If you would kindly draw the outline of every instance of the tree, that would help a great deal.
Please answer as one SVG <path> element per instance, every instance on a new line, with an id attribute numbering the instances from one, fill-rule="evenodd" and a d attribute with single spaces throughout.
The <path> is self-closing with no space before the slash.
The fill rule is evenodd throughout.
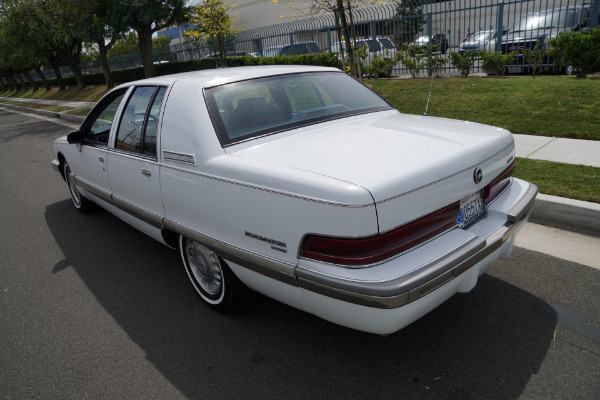
<path id="1" fill-rule="evenodd" d="M 423 28 L 426 22 L 426 19 L 423 13 L 423 8 L 421 0 L 401 0 L 396 3 L 396 17 L 399 21 L 400 38 L 400 42 L 412 42 L 418 33 L 423 31 Z"/>
<path id="2" fill-rule="evenodd" d="M 98 57 L 95 59 L 100 58 L 107 88 L 112 88 L 114 85 L 108 60 L 108 53 L 115 44 L 124 34 L 128 29 L 120 18 L 115 14 L 116 10 L 114 6 L 117 0 L 99 0 L 83 2 L 79 0 L 66 0 L 71 2 L 75 1 L 80 7 L 79 32 L 87 44 L 96 48 Z"/>
<path id="3" fill-rule="evenodd" d="M 223 66 L 227 66 L 227 55 L 226 37 L 235 37 L 242 28 L 233 29 L 232 25 L 238 22 L 239 18 L 237 13 L 233 14 L 230 12 L 239 6 L 232 0 L 205 0 L 202 5 L 194 7 L 190 21 L 194 25 L 185 32 L 187 39 L 198 47 L 207 42 L 211 44 L 216 67 Z"/>
<path id="4" fill-rule="evenodd" d="M 108 52 L 108 57 L 114 57 L 122 55 L 130 54 L 139 52 L 139 40 L 138 35 L 134 32 L 132 32 L 127 34 L 118 40 Z"/>
<path id="5" fill-rule="evenodd" d="M 139 39 L 139 49 L 141 53 L 145 76 L 150 77 L 156 76 L 156 72 L 154 67 L 152 53 L 152 35 L 159 30 L 169 27 L 175 24 L 181 24 L 187 21 L 189 8 L 185 4 L 184 0 L 122 0 L 113 2 L 113 20 L 117 21 L 116 25 L 128 27 L 136 31 Z"/>
<path id="6" fill-rule="evenodd" d="M 340 56 L 342 60 L 343 67 L 346 68 L 346 59 L 345 55 L 347 54 L 351 75 L 360 79 L 361 74 L 360 69 L 360 61 L 357 54 L 355 25 L 353 19 L 353 10 L 361 6 L 374 4 L 379 2 L 376 0 L 308 0 L 302 1 L 302 5 L 297 7 L 293 6 L 288 6 L 299 13 L 299 15 L 318 15 L 322 13 L 333 13 L 337 31 L 338 41 L 340 44 Z M 279 0 L 270 0 L 276 5 Z M 308 2 L 308 6 L 304 5 Z M 292 16 L 297 17 L 298 15 Z"/>
<path id="7" fill-rule="evenodd" d="M 13 77 L 13 73 L 18 75 L 22 73 L 25 76 L 33 90 L 38 90 L 38 83 L 34 81 L 29 73 L 30 69 L 36 69 L 40 74 L 46 90 L 49 90 L 49 86 L 42 74 L 39 66 L 43 59 L 39 54 L 44 52 L 39 42 L 35 39 L 35 35 L 32 31 L 25 14 L 19 2 L 15 1 L 5 1 L 0 9 L 0 69 L 4 69 L 7 81 L 12 85 L 17 82 Z"/>
<path id="8" fill-rule="evenodd" d="M 13 28 L 11 40 L 18 40 L 17 47 L 30 57 L 34 52 L 38 57 L 42 55 L 54 68 L 60 89 L 64 89 L 59 67 L 59 61 L 66 61 L 75 75 L 79 89 L 84 87 L 83 75 L 78 65 L 82 47 L 82 41 L 78 33 L 80 26 L 78 22 L 78 9 L 76 0 L 5 0 L 2 4 L 2 11 L 8 13 Z M 39 60 L 31 59 L 36 62 L 34 66 L 39 67 Z"/>

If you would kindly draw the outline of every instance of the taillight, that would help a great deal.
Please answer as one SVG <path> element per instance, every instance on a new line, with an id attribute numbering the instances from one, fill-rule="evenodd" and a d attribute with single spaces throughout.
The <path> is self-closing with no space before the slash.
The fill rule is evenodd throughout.
<path id="1" fill-rule="evenodd" d="M 511 179 L 514 170 L 515 164 L 514 160 L 505 171 L 490 183 L 484 187 L 484 204 L 488 204 L 498 196 L 510 183 Z"/>
<path id="2" fill-rule="evenodd" d="M 369 237 L 352 239 L 346 238 L 335 238 L 312 235 L 305 237 L 300 250 L 300 256 L 329 263 L 350 266 L 360 266 L 373 264 L 384 260 L 401 253 L 427 241 L 445 231 L 455 226 L 459 210 L 459 202 L 450 205 L 408 224 L 382 234 Z"/>

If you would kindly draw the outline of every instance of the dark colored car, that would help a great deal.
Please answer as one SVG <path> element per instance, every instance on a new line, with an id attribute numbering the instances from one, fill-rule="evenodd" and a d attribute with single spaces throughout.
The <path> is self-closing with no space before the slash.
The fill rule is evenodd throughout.
<path id="1" fill-rule="evenodd" d="M 445 34 L 437 33 L 432 35 L 431 42 L 428 35 L 423 35 L 419 37 L 413 42 L 412 41 L 411 46 L 421 46 L 423 47 L 434 46 L 434 51 L 438 51 L 445 55 L 449 47 L 448 39 L 447 39 Z"/>
<path id="2" fill-rule="evenodd" d="M 279 55 L 283 55 L 287 56 L 303 54 L 321 53 L 321 48 L 317 43 L 313 41 L 305 42 L 296 43 L 284 46 L 279 53 Z"/>
<path id="3" fill-rule="evenodd" d="M 497 35 L 497 30 L 484 30 L 479 32 L 470 33 L 459 47 L 459 52 L 462 53 L 485 50 L 490 42 L 495 43 L 494 39 L 496 39 Z"/>

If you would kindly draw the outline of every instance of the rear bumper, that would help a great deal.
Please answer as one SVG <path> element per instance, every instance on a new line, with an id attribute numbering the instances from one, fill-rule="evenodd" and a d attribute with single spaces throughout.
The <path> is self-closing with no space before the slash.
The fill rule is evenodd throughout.
<path id="1" fill-rule="evenodd" d="M 440 251 L 439 255 L 429 255 L 429 261 L 419 260 L 412 272 L 390 279 L 365 280 L 352 278 L 352 271 L 346 273 L 342 272 L 337 276 L 306 266 L 300 266 L 295 269 L 299 286 L 306 292 L 310 292 L 363 307 L 387 310 L 403 307 L 419 300 L 460 277 L 477 265 L 478 272 L 470 288 L 467 284 L 459 285 L 453 293 L 470 290 L 476 282 L 476 277 L 483 273 L 497 259 L 510 254 L 514 237 L 531 212 L 537 192 L 537 186 L 522 181 L 514 182 L 522 187 L 519 197 L 508 205 L 504 204 L 505 210 L 494 210 L 490 211 L 499 222 L 490 229 L 489 222 L 487 229 L 482 230 L 472 229 L 473 232 L 459 232 L 464 238 L 449 251 L 436 246 L 436 238 L 430 244 L 430 249 Z M 385 268 L 396 270 L 406 269 L 407 260 L 404 255 L 389 261 L 387 266 L 376 266 L 364 269 L 376 273 L 370 269 Z M 308 305 L 312 312 L 318 315 L 319 304 Z M 480 236 L 480 232 L 485 232 L 485 236 Z"/>

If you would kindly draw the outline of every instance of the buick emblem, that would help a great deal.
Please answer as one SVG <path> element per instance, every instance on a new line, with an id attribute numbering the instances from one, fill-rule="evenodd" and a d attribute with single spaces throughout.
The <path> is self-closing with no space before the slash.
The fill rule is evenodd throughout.
<path id="1" fill-rule="evenodd" d="M 481 182 L 483 177 L 483 173 L 481 169 L 480 168 L 476 168 L 474 171 L 473 178 L 476 184 L 480 183 Z"/>

